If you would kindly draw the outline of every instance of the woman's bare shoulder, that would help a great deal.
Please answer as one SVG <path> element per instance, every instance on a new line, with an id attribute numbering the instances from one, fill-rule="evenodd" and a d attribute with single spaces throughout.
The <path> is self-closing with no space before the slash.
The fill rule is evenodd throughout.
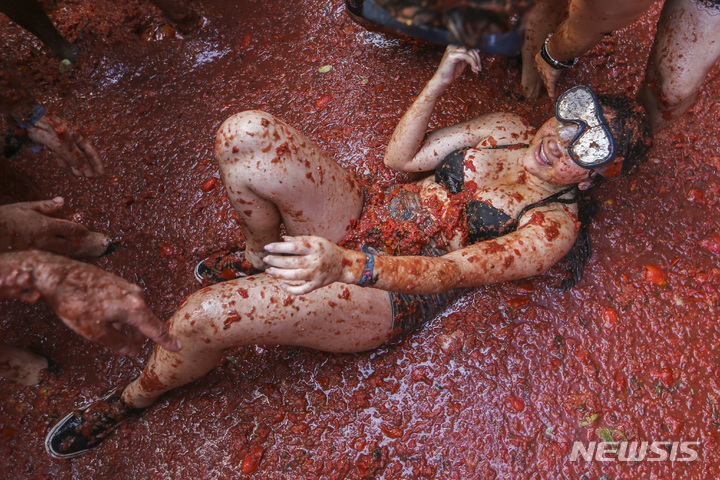
<path id="1" fill-rule="evenodd" d="M 497 112 L 482 116 L 485 125 L 491 129 L 487 136 L 478 142 L 477 147 L 481 148 L 494 147 L 500 145 L 513 145 L 528 144 L 532 139 L 536 131 L 535 129 L 527 120 L 520 116 L 509 112 Z"/>

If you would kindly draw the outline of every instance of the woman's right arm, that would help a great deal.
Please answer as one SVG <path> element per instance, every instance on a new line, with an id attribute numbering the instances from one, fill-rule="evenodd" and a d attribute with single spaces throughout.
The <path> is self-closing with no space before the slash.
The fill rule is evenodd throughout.
<path id="1" fill-rule="evenodd" d="M 477 243 L 440 257 L 422 256 L 375 256 L 343 248 L 323 238 L 311 236 L 285 237 L 283 242 L 269 244 L 264 248 L 271 254 L 264 258 L 271 267 L 265 272 L 283 281 L 282 287 L 291 294 L 302 295 L 337 281 L 390 291 L 411 294 L 432 294 L 443 293 L 455 288 L 502 282 L 530 277 L 542 273 L 563 258 L 571 248 L 577 236 L 578 227 L 574 217 L 564 207 L 546 206 L 537 209 L 516 231 L 494 239 Z"/>
<path id="2" fill-rule="evenodd" d="M 438 100 L 445 91 L 461 74 L 468 64 L 474 72 L 479 70 L 479 57 L 476 51 L 454 46 L 448 46 L 438 68 L 433 76 L 403 116 L 393 132 L 384 160 L 386 166 L 401 171 L 426 171 L 434 169 L 438 162 L 433 163 L 433 159 L 421 158 L 416 158 L 425 138 L 430 118 Z"/>

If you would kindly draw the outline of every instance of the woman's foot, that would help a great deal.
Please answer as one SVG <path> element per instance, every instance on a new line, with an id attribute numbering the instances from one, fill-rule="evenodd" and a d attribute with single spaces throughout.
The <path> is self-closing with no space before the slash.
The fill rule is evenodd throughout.
<path id="1" fill-rule="evenodd" d="M 45 440 L 46 451 L 55 458 L 71 458 L 84 453 L 99 446 L 106 437 L 119 425 L 131 418 L 140 415 L 145 409 L 132 408 L 120 398 L 124 386 L 114 390 L 104 397 L 80 408 L 79 410 L 68 415 L 58 422 L 49 432 Z"/>
<path id="2" fill-rule="evenodd" d="M 262 271 L 254 267 L 245 257 L 245 251 L 236 251 L 234 252 L 219 252 L 212 255 L 199 263 L 195 268 L 194 274 L 196 279 L 204 286 L 208 286 L 237 278 L 256 274 Z"/>

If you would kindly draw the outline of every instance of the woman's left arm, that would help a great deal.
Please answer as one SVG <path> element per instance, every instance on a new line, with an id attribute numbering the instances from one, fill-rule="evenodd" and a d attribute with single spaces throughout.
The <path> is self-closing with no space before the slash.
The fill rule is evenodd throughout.
<path id="1" fill-rule="evenodd" d="M 432 113 L 438 100 L 445 91 L 460 75 L 468 64 L 475 72 L 479 71 L 479 55 L 476 51 L 450 45 L 448 46 L 436 72 L 402 117 L 391 137 L 384 160 L 386 166 L 398 171 L 411 172 L 421 172 L 434 170 L 446 155 L 460 148 L 468 146 L 475 147 L 485 140 L 489 146 L 528 142 L 535 130 L 523 119 L 516 115 L 508 113 L 496 113 L 483 115 L 462 123 L 441 128 L 428 133 L 428 127 Z"/>
<path id="2" fill-rule="evenodd" d="M 561 208 L 546 207 L 537 209 L 528 214 L 528 220 L 514 232 L 495 239 L 478 243 L 440 257 L 412 256 L 372 256 L 372 271 L 369 273 L 369 257 L 364 253 L 345 249 L 319 237 L 286 237 L 285 242 L 270 244 L 265 248 L 270 254 L 263 259 L 271 266 L 266 272 L 287 282 L 283 287 L 292 294 L 304 294 L 334 282 L 365 285 L 384 290 L 412 294 L 432 294 L 443 293 L 456 288 L 509 281 L 541 274 L 563 258 L 571 248 L 577 236 L 577 225 L 570 215 Z"/>
<path id="3" fill-rule="evenodd" d="M 439 157 L 436 162 L 431 158 L 418 158 L 417 154 L 421 151 L 425 141 L 429 122 L 437 102 L 445 91 L 461 74 L 468 64 L 476 73 L 479 69 L 479 54 L 475 51 L 451 45 L 447 47 L 439 66 L 432 78 L 428 81 L 424 88 L 401 118 L 390 139 L 384 160 L 385 166 L 400 171 L 426 171 L 434 169 L 443 157 Z"/>

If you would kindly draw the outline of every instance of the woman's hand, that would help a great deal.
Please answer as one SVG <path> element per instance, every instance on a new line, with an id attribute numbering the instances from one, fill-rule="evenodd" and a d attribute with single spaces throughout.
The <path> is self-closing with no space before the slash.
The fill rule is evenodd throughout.
<path id="1" fill-rule="evenodd" d="M 105 234 L 89 231 L 85 226 L 71 221 L 54 218 L 48 216 L 58 212 L 64 204 L 63 198 L 57 197 L 50 200 L 18 203 L 0 206 L 0 247 L 1 251 L 19 250 L 32 248 L 79 257 L 103 255 L 111 241 Z"/>
<path id="2" fill-rule="evenodd" d="M 463 47 L 449 45 L 446 50 L 433 79 L 439 80 L 445 87 L 454 82 L 461 74 L 467 65 L 470 65 L 472 71 L 476 73 L 480 71 L 480 58 L 477 50 L 468 50 Z"/>
<path id="3" fill-rule="evenodd" d="M 295 237 L 283 237 L 283 242 L 270 243 L 264 249 L 271 254 L 264 257 L 264 261 L 271 266 L 265 272 L 279 279 L 292 282 L 293 283 L 282 283 L 281 287 L 290 293 L 297 295 L 305 294 L 332 283 L 342 280 L 344 266 L 352 263 L 345 257 L 349 251 L 323 238 L 314 236 L 299 236 Z"/>
<path id="4" fill-rule="evenodd" d="M 91 177 L 103 174 L 104 170 L 99 156 L 92 143 L 73 126 L 57 116 L 47 113 L 34 124 L 27 127 L 28 137 L 36 143 L 46 146 L 55 153 L 58 164 L 63 168 L 69 168 L 74 175 L 79 176 Z"/>

